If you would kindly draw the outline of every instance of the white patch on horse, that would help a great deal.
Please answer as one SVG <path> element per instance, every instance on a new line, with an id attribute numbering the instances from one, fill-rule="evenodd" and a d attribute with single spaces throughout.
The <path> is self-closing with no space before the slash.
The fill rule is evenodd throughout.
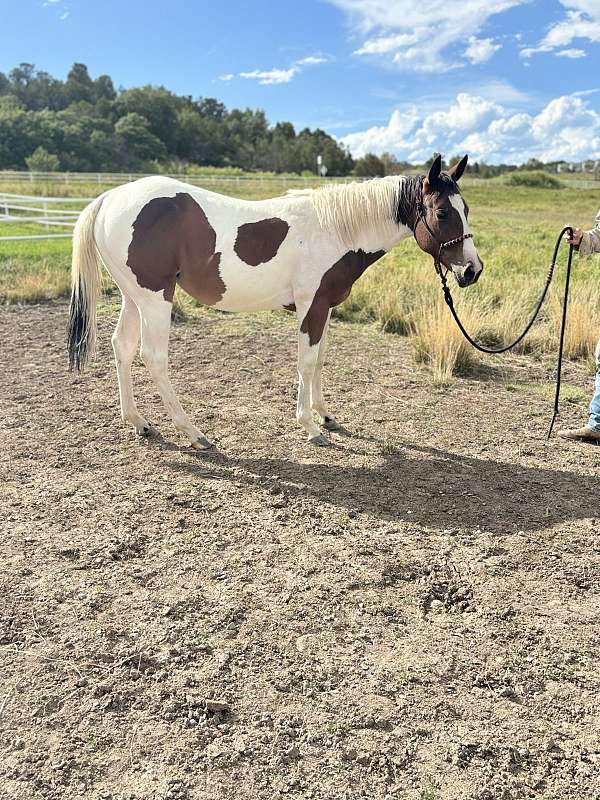
<path id="1" fill-rule="evenodd" d="M 451 204 L 456 210 L 460 216 L 463 226 L 462 234 L 467 234 L 471 233 L 469 224 L 466 216 L 464 199 L 457 193 L 449 196 L 449 200 Z M 468 262 L 479 265 L 480 261 L 473 239 L 469 238 L 462 243 L 463 249 L 463 264 L 454 266 L 462 266 Z"/>

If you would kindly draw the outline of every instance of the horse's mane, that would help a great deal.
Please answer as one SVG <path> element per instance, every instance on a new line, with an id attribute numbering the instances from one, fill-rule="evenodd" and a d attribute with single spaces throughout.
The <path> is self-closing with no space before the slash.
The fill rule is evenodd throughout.
<path id="1" fill-rule="evenodd" d="M 388 229 L 393 236 L 395 227 L 399 224 L 411 225 L 414 218 L 416 206 L 420 197 L 422 179 L 402 176 L 390 176 L 383 178 L 376 178 L 362 182 L 355 182 L 302 190 L 292 190 L 288 194 L 309 196 L 317 214 L 320 226 L 325 230 L 334 232 L 345 246 L 352 247 L 355 243 L 358 235 L 368 229 L 375 230 Z"/>

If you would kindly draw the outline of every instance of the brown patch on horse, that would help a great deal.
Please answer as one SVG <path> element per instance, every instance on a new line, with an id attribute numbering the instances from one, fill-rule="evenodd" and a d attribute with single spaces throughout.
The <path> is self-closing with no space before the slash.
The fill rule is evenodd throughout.
<path id="1" fill-rule="evenodd" d="M 133 237 L 129 246 L 127 263 L 135 275 L 139 285 L 154 291 L 163 291 L 165 300 L 172 302 L 176 282 L 188 293 L 203 303 L 213 305 L 221 300 L 226 289 L 219 272 L 221 253 L 216 253 L 216 233 L 199 204 L 188 193 L 178 193 L 172 198 L 154 198 L 143 207 L 133 225 Z"/>
<path id="2" fill-rule="evenodd" d="M 353 284 L 371 264 L 378 260 L 385 254 L 384 250 L 368 253 L 362 250 L 348 252 L 325 272 L 309 309 L 300 327 L 301 331 L 308 334 L 310 347 L 314 345 L 320 341 L 330 308 L 340 304 L 349 296 Z"/>
<path id="3" fill-rule="evenodd" d="M 245 223 L 238 228 L 236 240 L 234 246 L 234 250 L 240 259 L 250 266 L 257 266 L 262 263 L 266 263 L 275 257 L 289 230 L 289 224 L 278 218 L 271 218 L 252 223 Z"/>

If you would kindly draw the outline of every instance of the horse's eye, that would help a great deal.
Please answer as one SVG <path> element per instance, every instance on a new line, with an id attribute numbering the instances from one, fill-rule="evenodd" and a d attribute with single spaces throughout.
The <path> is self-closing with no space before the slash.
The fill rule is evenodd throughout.
<path id="1" fill-rule="evenodd" d="M 443 220 L 448 218 L 448 213 L 446 210 L 442 209 L 438 209 L 436 213 L 438 219 Z"/>

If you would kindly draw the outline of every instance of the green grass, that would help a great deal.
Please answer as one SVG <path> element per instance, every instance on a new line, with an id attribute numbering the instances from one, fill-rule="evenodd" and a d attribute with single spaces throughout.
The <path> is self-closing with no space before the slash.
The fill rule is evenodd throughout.
<path id="1" fill-rule="evenodd" d="M 489 343 L 507 342 L 524 324 L 543 285 L 554 241 L 561 227 L 568 223 L 590 228 L 600 204 L 600 188 L 591 181 L 590 189 L 525 187 L 465 179 L 462 188 L 471 208 L 470 218 L 477 248 L 486 265 L 480 283 L 466 290 L 452 289 L 458 307 L 477 335 Z M 430 366 L 442 384 L 455 372 L 468 372 L 477 363 L 473 353 L 455 334 L 430 257 L 421 252 L 411 239 L 401 244 L 368 271 L 356 285 L 350 298 L 334 312 L 337 317 L 351 321 L 374 322 L 387 333 L 414 334 L 416 357 Z M 70 240 L 42 240 L 29 242 L 0 242 L 0 300 L 7 302 L 28 302 L 67 296 L 69 289 Z M 600 327 L 600 306 L 597 288 L 599 259 L 580 260 L 576 256 L 569 316 L 567 354 L 572 357 L 590 358 Z M 543 311 L 540 321 L 520 349 L 540 353 L 556 348 L 563 270 L 558 268 L 551 298 Z M 285 183 L 270 184 L 256 181 L 208 186 L 223 193 L 257 199 L 285 192 Z M 92 196 L 108 186 L 34 185 L 28 188 L 0 183 L 0 191 L 54 195 L 61 193 Z M 0 232 L 17 234 L 29 230 L 25 225 L 1 225 Z M 181 298 L 186 313 L 193 313 L 194 303 Z M 566 246 L 560 260 L 565 260 Z"/>

